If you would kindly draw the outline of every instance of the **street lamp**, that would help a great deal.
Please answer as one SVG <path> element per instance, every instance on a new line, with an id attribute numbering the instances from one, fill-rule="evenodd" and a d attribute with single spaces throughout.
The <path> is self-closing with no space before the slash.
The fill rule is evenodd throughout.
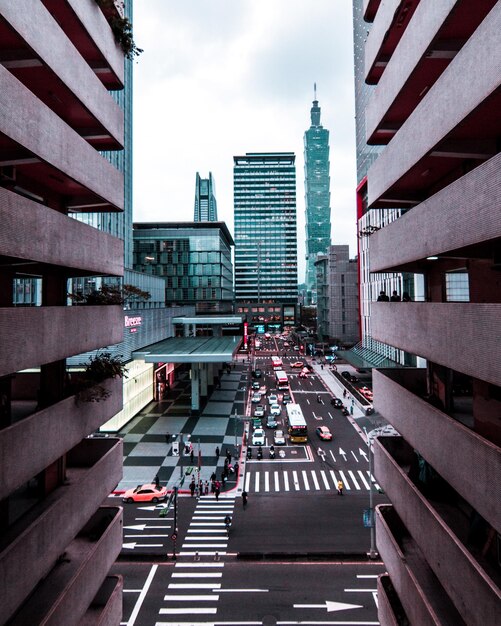
<path id="1" fill-rule="evenodd" d="M 375 523 L 374 516 L 373 493 L 372 466 L 372 450 L 371 439 L 365 427 L 363 427 L 366 437 L 368 449 L 369 465 L 369 477 L 370 481 L 369 496 L 369 513 L 370 535 L 370 550 L 367 554 L 371 560 L 377 559 L 378 555 L 375 544 Z"/>

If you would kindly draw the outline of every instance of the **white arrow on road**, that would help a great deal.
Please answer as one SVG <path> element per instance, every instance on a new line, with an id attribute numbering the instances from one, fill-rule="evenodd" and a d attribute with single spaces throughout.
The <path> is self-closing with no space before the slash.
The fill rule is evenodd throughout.
<path id="1" fill-rule="evenodd" d="M 122 548 L 125 549 L 133 549 L 143 547 L 149 547 L 147 548 L 154 547 L 163 547 L 163 544 L 141 544 L 134 542 L 130 542 L 132 543 L 126 543 L 122 544 Z"/>
<path id="2" fill-rule="evenodd" d="M 345 462 L 347 460 L 346 455 L 346 453 L 340 448 L 339 447 L 339 452 L 340 456 L 343 456 Z"/>
<path id="3" fill-rule="evenodd" d="M 123 529 L 125 530 L 129 530 L 144 531 L 145 528 L 166 529 L 170 528 L 170 524 L 169 526 L 155 526 L 144 524 L 138 524 L 140 525 L 124 526 Z"/>
<path id="4" fill-rule="evenodd" d="M 365 457 L 365 460 L 368 461 L 368 458 L 366 452 L 360 448 L 359 449 L 359 454 Z"/>
<path id="5" fill-rule="evenodd" d="M 319 447 L 317 452 L 318 454 L 322 459 L 325 463 L 325 452 L 320 448 Z"/>
<path id="6" fill-rule="evenodd" d="M 160 506 L 152 505 L 154 506 L 138 507 L 137 511 L 138 510 L 148 511 L 161 510 L 167 507 L 163 506 Z"/>
<path id="7" fill-rule="evenodd" d="M 325 604 L 294 604 L 292 608 L 320 608 L 325 609 L 329 612 L 341 611 L 343 610 L 359 608 L 364 608 L 360 605 L 349 604 L 331 601 L 325 601 Z"/>

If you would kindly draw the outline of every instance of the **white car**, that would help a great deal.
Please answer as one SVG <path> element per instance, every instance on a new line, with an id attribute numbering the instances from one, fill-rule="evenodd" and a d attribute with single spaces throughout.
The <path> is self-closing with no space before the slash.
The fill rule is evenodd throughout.
<path id="1" fill-rule="evenodd" d="M 257 392 L 254 392 L 252 396 L 251 402 L 254 403 L 260 403 L 261 401 L 261 393 Z"/>
<path id="2" fill-rule="evenodd" d="M 284 432 L 281 430 L 276 430 L 274 433 L 274 444 L 277 445 L 285 445 L 285 439 Z"/>
<path id="3" fill-rule="evenodd" d="M 279 404 L 278 403 L 274 403 L 270 405 L 270 415 L 275 416 L 280 416 L 281 414 L 281 408 Z"/>
<path id="4" fill-rule="evenodd" d="M 254 411 L 254 417 L 264 417 L 265 413 L 264 406 L 259 404 L 257 404 Z"/>
<path id="5" fill-rule="evenodd" d="M 252 435 L 252 445 L 257 446 L 264 446 L 265 444 L 265 432 L 262 428 L 258 428 L 256 429 L 255 429 Z"/>
<path id="6" fill-rule="evenodd" d="M 268 402 L 271 406 L 271 404 L 276 404 L 278 401 L 277 395 L 275 394 L 270 394 L 268 397 Z"/>

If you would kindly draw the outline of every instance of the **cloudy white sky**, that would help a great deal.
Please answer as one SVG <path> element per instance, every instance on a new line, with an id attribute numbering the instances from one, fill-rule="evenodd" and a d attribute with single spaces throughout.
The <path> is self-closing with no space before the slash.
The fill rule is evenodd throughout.
<path id="1" fill-rule="evenodd" d="M 355 189 L 356 185 L 352 25 L 352 0 L 134 0 L 134 39 L 144 51 L 134 67 L 134 221 L 175 221 L 192 220 L 196 171 L 204 178 L 211 170 L 215 178 L 219 220 L 225 220 L 233 234 L 233 156 L 255 151 L 292 151 L 296 153 L 299 270 L 300 281 L 304 280 L 304 177 L 303 134 L 309 126 L 314 81 L 322 113 L 322 123 L 330 132 L 332 244 L 349 244 L 351 257 L 356 254 L 355 217 Z"/>

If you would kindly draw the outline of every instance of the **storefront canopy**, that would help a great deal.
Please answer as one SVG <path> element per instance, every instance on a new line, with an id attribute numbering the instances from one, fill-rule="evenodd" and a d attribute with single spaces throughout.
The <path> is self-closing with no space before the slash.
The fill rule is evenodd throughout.
<path id="1" fill-rule="evenodd" d="M 173 363 L 203 363 L 231 361 L 239 346 L 242 339 L 237 336 L 224 336 L 220 337 L 193 337 L 169 338 L 133 352 L 133 359 L 140 359 L 150 363 L 166 362 Z M 188 318 L 178 318 L 183 320 Z M 198 320 L 201 318 L 192 318 Z"/>

